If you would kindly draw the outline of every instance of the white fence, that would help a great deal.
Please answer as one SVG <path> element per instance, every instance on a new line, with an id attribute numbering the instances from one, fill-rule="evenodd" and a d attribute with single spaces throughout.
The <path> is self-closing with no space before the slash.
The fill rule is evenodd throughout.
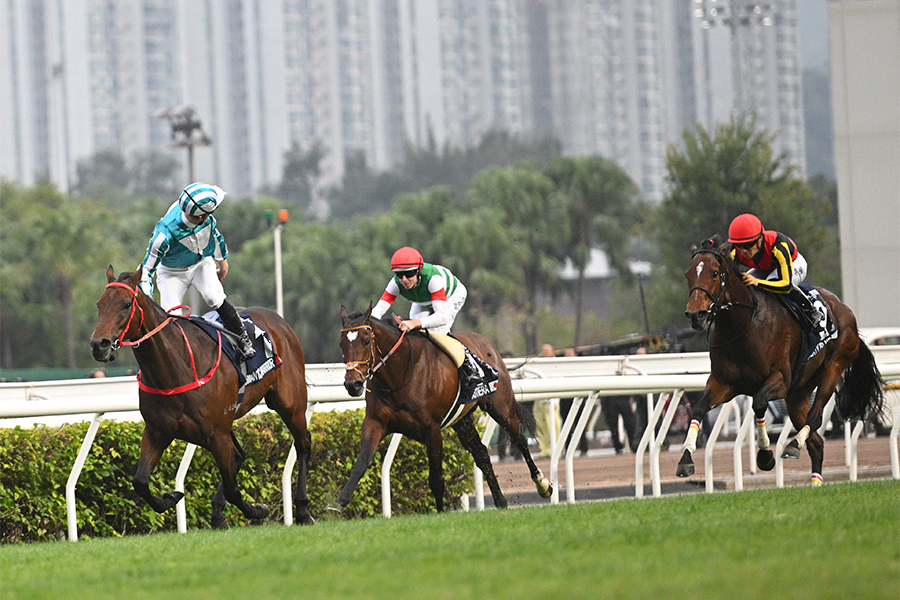
<path id="1" fill-rule="evenodd" d="M 635 459 L 635 495 L 642 498 L 644 485 L 643 460 L 645 452 L 650 452 L 650 476 L 653 494 L 660 495 L 659 457 L 660 446 L 653 438 L 664 439 L 683 391 L 703 390 L 709 371 L 708 353 L 685 353 L 660 355 L 507 359 L 513 378 L 513 388 L 519 402 L 572 396 L 576 398 L 552 450 L 550 478 L 555 490 L 550 502 L 557 503 L 559 486 L 558 461 L 565 450 L 567 503 L 575 502 L 574 467 L 575 444 L 565 448 L 569 430 L 574 430 L 572 440 L 578 440 L 587 424 L 597 399 L 603 395 L 648 394 L 650 422 L 640 442 Z M 78 540 L 74 489 L 100 423 L 104 418 L 139 419 L 137 382 L 133 376 L 112 378 L 38 382 L 0 383 L 0 426 L 29 425 L 36 421 L 54 423 L 87 420 L 92 421 L 66 485 L 68 533 L 69 540 Z M 307 365 L 310 411 L 356 408 L 365 403 L 349 396 L 343 387 L 344 368 L 342 364 Z M 741 448 L 753 422 L 748 400 L 739 398 L 723 406 L 707 443 L 706 470 L 707 491 L 712 491 L 712 454 L 717 436 L 734 411 L 738 437 L 734 445 L 735 487 L 741 489 Z M 900 346 L 872 348 L 885 379 L 900 377 Z M 283 475 L 284 519 L 286 524 L 292 524 L 291 476 L 296 456 L 292 447 Z M 390 516 L 389 468 L 401 436 L 394 434 L 381 474 L 385 516 Z M 900 461 L 897 444 L 900 416 L 895 411 L 890 439 L 893 477 L 900 478 Z M 176 489 L 182 492 L 184 479 L 195 448 L 189 443 L 176 477 Z M 791 428 L 785 426 L 775 447 L 777 485 L 783 485 L 780 454 Z M 848 464 L 851 468 L 851 479 L 855 479 L 855 443 L 861 431 L 861 423 L 852 434 L 848 433 Z M 483 488 L 480 471 L 475 468 L 476 508 L 483 508 Z M 178 531 L 186 531 L 184 502 L 176 504 Z M 489 421 L 484 437 L 485 442 L 490 439 L 496 423 Z M 585 409 L 576 423 L 578 408 L 583 402 Z M 660 418 L 664 419 L 659 432 L 654 427 Z M 670 397 L 666 414 L 661 413 Z"/>

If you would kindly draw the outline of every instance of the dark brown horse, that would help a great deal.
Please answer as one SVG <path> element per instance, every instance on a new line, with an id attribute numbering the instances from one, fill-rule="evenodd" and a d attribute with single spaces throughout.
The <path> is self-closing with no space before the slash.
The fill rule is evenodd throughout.
<path id="1" fill-rule="evenodd" d="M 695 472 L 691 456 L 695 448 L 700 419 L 711 409 L 741 394 L 751 396 L 757 425 L 758 467 L 769 471 L 775 464 L 765 427 L 765 415 L 769 400 L 785 399 L 792 425 L 798 432 L 784 449 L 782 458 L 799 458 L 801 449 L 807 444 L 812 466 L 812 484 L 821 486 L 824 443 L 817 430 L 821 427 L 823 409 L 836 390 L 837 413 L 846 420 L 862 419 L 880 412 L 883 405 L 883 384 L 872 353 L 860 340 L 855 317 L 850 309 L 824 288 L 816 288 L 827 306 L 828 315 L 839 333 L 802 366 L 798 362 L 804 330 L 775 295 L 745 285 L 737 266 L 730 258 L 730 244 L 717 245 L 717 237 L 703 242 L 701 249 L 693 248 L 692 262 L 686 272 L 690 293 L 686 314 L 695 330 L 706 329 L 710 349 L 711 373 L 702 396 L 692 409 L 692 420 L 686 440 L 684 453 L 677 469 L 677 476 L 686 477 Z M 814 401 L 810 404 L 811 393 L 817 388 Z"/>
<path id="2" fill-rule="evenodd" d="M 223 479 L 213 498 L 212 527 L 228 528 L 223 512 L 226 500 L 239 508 L 247 519 L 264 519 L 270 511 L 266 505 L 245 502 L 236 477 L 246 455 L 232 432 L 233 422 L 246 414 L 265 397 L 267 405 L 278 413 L 292 434 L 298 457 L 299 471 L 295 493 L 297 521 L 306 525 L 314 522 L 309 512 L 306 488 L 309 464 L 310 440 L 306 422 L 307 393 L 303 350 L 293 330 L 276 312 L 262 308 L 250 308 L 245 311 L 259 327 L 268 332 L 276 354 L 283 362 L 258 381 L 247 385 L 242 402 L 238 403 L 238 373 L 222 353 L 221 345 L 190 320 L 172 317 L 140 290 L 141 270 L 120 275 L 117 282 L 111 266 L 107 272 L 109 284 L 98 302 L 99 320 L 91 338 L 92 357 L 103 362 L 114 360 L 120 345 L 131 345 L 140 369 L 139 407 L 145 424 L 138 467 L 133 480 L 134 489 L 155 510 L 160 513 L 174 506 L 185 495 L 174 490 L 158 498 L 150 491 L 149 478 L 167 447 L 177 438 L 211 451 Z"/>
<path id="3" fill-rule="evenodd" d="M 458 387 L 458 369 L 445 352 L 419 332 L 402 335 L 397 327 L 371 316 L 371 305 L 365 313 L 348 314 L 343 305 L 341 309 L 342 329 L 340 344 L 346 366 L 344 386 L 351 396 L 358 397 L 366 390 L 366 412 L 361 430 L 361 448 L 348 480 L 337 499 L 341 509 L 347 505 L 361 478 L 372 462 L 378 445 L 387 434 L 398 432 L 425 445 L 429 463 L 429 485 L 439 512 L 444 509 L 443 451 L 442 424 L 454 408 Z M 531 458 L 520 418 L 527 418 L 515 400 L 508 371 L 498 353 L 484 337 L 474 332 L 453 334 L 482 360 L 496 369 L 500 376 L 496 391 L 466 405 L 451 424 L 462 445 L 473 457 L 488 484 L 496 507 L 505 508 L 507 503 L 494 474 L 489 455 L 476 430 L 472 415 L 477 405 L 508 432 L 512 441 L 522 453 L 540 495 L 549 498 L 553 489 Z"/>

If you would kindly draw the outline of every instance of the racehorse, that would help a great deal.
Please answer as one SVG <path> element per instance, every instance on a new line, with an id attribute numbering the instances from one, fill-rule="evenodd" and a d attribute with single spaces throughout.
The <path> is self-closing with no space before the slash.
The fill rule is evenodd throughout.
<path id="1" fill-rule="evenodd" d="M 338 497 L 340 508 L 346 507 L 361 478 L 372 462 L 378 445 L 387 434 L 398 432 L 426 446 L 429 465 L 429 485 L 439 513 L 444 510 L 443 450 L 442 425 L 455 406 L 458 388 L 458 370 L 447 354 L 421 332 L 402 334 L 398 327 L 371 316 L 371 304 L 367 311 L 348 314 L 346 307 L 341 307 L 342 326 L 340 344 L 346 368 L 344 386 L 351 396 L 358 397 L 366 390 L 366 412 L 361 428 L 361 448 L 347 482 Z M 496 479 L 487 449 L 480 439 L 472 417 L 476 406 L 480 407 L 508 432 L 511 440 L 521 452 L 541 497 L 549 498 L 553 489 L 531 457 L 520 419 L 528 419 L 528 413 L 520 408 L 514 397 L 508 370 L 499 355 L 487 339 L 475 332 L 453 334 L 476 355 L 500 374 L 496 391 L 464 405 L 453 421 L 443 426 L 452 426 L 464 448 L 471 454 L 489 486 L 496 508 L 507 508 L 507 502 Z"/>
<path id="2" fill-rule="evenodd" d="M 212 499 L 212 527 L 219 529 L 229 528 L 223 513 L 226 500 L 238 507 L 247 519 L 264 519 L 270 511 L 266 505 L 248 503 L 243 497 L 236 478 L 246 455 L 232 432 L 233 422 L 246 414 L 265 397 L 267 405 L 278 413 L 293 436 L 299 464 L 295 493 L 296 520 L 304 525 L 313 523 L 306 490 L 309 465 L 310 439 L 306 421 L 307 393 L 303 350 L 296 334 L 276 312 L 262 308 L 251 308 L 244 310 L 270 337 L 275 353 L 283 361 L 257 381 L 246 385 L 243 400 L 239 402 L 239 380 L 237 370 L 223 363 L 222 338 L 215 340 L 190 319 L 171 316 L 140 289 L 141 267 L 135 273 L 122 273 L 116 281 L 111 265 L 107 271 L 108 285 L 97 303 L 100 316 L 90 342 L 94 359 L 103 362 L 114 360 L 120 346 L 131 346 L 140 369 L 139 408 L 145 423 L 138 466 L 133 481 L 134 490 L 155 510 L 161 513 L 172 507 L 185 496 L 182 492 L 170 491 L 157 498 L 150 490 L 149 478 L 165 450 L 176 438 L 205 448 L 212 453 L 223 479 Z"/>
<path id="3" fill-rule="evenodd" d="M 847 420 L 863 419 L 881 412 L 883 404 L 883 383 L 871 351 L 860 339 L 855 314 L 833 294 L 822 288 L 815 288 L 821 296 L 837 334 L 803 365 L 804 358 L 799 356 L 805 331 L 774 294 L 756 290 L 744 284 L 737 265 L 730 257 L 731 245 L 718 245 L 718 237 L 692 247 L 693 256 L 686 273 L 690 293 L 685 313 L 695 330 L 706 330 L 712 369 L 703 394 L 693 408 L 684 452 L 675 474 L 683 478 L 694 473 L 691 455 L 695 449 L 700 419 L 711 409 L 741 394 L 751 396 L 757 427 L 757 466 L 770 471 L 775 464 L 765 427 L 765 415 L 769 400 L 784 399 L 791 421 L 797 433 L 785 447 L 781 458 L 799 458 L 801 449 L 807 444 L 812 466 L 812 485 L 821 485 L 824 442 L 818 431 L 822 424 L 823 409 L 836 390 L 836 407 L 840 416 Z M 816 387 L 815 400 L 810 404 L 811 396 Z"/>

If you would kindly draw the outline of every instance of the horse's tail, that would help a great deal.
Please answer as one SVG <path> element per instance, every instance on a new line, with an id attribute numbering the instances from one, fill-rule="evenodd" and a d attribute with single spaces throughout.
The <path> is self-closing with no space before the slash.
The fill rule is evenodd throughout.
<path id="1" fill-rule="evenodd" d="M 532 410 L 529 410 L 531 403 L 526 406 L 522 403 L 516 401 L 516 410 L 521 426 L 521 434 L 532 437 L 536 436 L 536 421 Z"/>
<path id="2" fill-rule="evenodd" d="M 864 342 L 860 341 L 860 346 L 858 355 L 845 371 L 842 385 L 836 395 L 836 406 L 839 416 L 845 420 L 863 420 L 881 415 L 884 405 L 884 384 L 873 354 L 869 348 Z"/>

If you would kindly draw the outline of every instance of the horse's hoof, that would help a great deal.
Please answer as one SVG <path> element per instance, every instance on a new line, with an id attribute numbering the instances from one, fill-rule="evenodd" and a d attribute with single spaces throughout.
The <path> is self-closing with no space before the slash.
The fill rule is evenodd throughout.
<path id="1" fill-rule="evenodd" d="M 506 499 L 502 496 L 498 498 L 494 498 L 494 504 L 495 508 L 502 509 L 504 509 L 508 508 L 508 504 Z"/>
<path id="2" fill-rule="evenodd" d="M 785 458 L 800 459 L 800 453 L 799 444 L 796 439 L 790 442 L 784 449 L 781 458 Z"/>
<path id="3" fill-rule="evenodd" d="M 168 493 L 163 494 L 162 499 L 164 506 L 163 510 L 167 510 L 175 505 L 184 498 L 185 494 L 179 491 L 166 492 Z"/>
<path id="4" fill-rule="evenodd" d="M 772 470 L 775 465 L 774 453 L 769 449 L 764 450 L 760 449 L 757 454 L 757 465 L 761 470 L 768 471 Z"/>
<path id="5" fill-rule="evenodd" d="M 300 525 L 312 525 L 316 523 L 316 521 L 311 515 L 307 513 L 308 514 L 301 515 L 297 520 Z"/>
<path id="6" fill-rule="evenodd" d="M 534 480 L 540 497 L 545 499 L 551 497 L 553 491 L 551 482 L 547 479 L 542 477 Z"/>
<path id="7" fill-rule="evenodd" d="M 216 530 L 227 530 L 230 528 L 227 519 L 223 517 L 214 517 L 211 522 L 211 527 Z"/>
<path id="8" fill-rule="evenodd" d="M 677 466 L 676 472 L 676 476 L 682 478 L 689 477 L 695 473 L 695 467 L 692 460 L 691 453 L 685 449 L 683 455 Z"/>
<path id="9" fill-rule="evenodd" d="M 250 505 L 250 509 L 245 516 L 251 520 L 258 520 L 265 519 L 269 514 L 269 509 L 267 505 L 259 503 L 261 504 L 254 504 Z"/>

